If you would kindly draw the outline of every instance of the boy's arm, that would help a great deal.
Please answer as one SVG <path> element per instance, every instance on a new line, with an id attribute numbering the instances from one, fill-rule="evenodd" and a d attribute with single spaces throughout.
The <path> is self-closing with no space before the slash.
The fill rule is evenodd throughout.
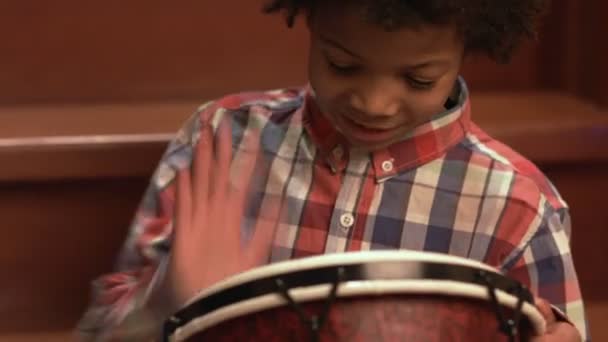
<path id="1" fill-rule="evenodd" d="M 162 158 L 142 199 L 120 254 L 115 272 L 100 277 L 93 281 L 91 303 L 77 327 L 78 339 L 86 341 L 99 341 L 148 340 L 159 335 L 163 321 L 170 314 L 164 305 L 150 305 L 163 301 L 155 295 L 157 288 L 162 282 L 164 265 L 170 248 L 170 239 L 172 230 L 173 208 L 175 189 L 174 181 L 176 169 L 189 167 L 192 159 L 192 142 L 200 127 L 200 117 L 207 113 L 201 112 L 208 107 L 203 107 L 190 118 L 171 143 Z"/>
<path id="2" fill-rule="evenodd" d="M 507 274 L 525 284 L 538 297 L 551 303 L 559 321 L 561 316 L 576 326 L 584 341 L 589 341 L 588 328 L 580 289 L 570 249 L 570 219 L 567 209 L 561 209 L 561 212 L 550 212 L 541 221 L 541 225 L 527 244 L 521 255 Z"/>
<path id="3" fill-rule="evenodd" d="M 147 294 L 159 269 L 158 265 L 164 257 L 160 253 L 160 249 L 153 254 L 149 252 L 157 248 L 155 244 L 162 244 L 170 227 L 169 222 L 160 215 L 154 218 L 138 214 L 131 228 L 131 235 L 128 239 L 120 255 L 120 261 L 115 273 L 103 275 L 93 281 L 92 286 L 91 302 L 89 307 L 79 323 L 77 330 L 80 339 L 86 341 L 113 340 L 142 340 L 152 333 L 152 327 L 162 323 L 160 315 L 153 314 L 147 304 Z M 153 195 L 153 191 L 149 189 L 146 193 L 146 197 Z"/>

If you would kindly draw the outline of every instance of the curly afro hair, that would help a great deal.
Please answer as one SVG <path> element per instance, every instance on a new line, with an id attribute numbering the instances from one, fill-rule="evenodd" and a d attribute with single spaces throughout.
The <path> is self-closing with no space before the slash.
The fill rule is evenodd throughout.
<path id="1" fill-rule="evenodd" d="M 452 23 L 457 25 L 461 30 L 467 51 L 484 53 L 496 61 L 502 63 L 508 62 L 514 51 L 524 38 L 537 38 L 539 18 L 549 9 L 550 0 L 395 0 L 318 0 L 322 1 L 339 1 L 347 5 L 361 5 L 365 10 L 363 15 L 368 22 L 379 25 L 388 31 L 406 27 L 413 27 L 423 24 L 441 24 Z M 296 17 L 302 12 L 313 11 L 317 0 L 270 0 L 262 10 L 266 13 L 285 12 L 288 27 L 293 26 Z"/>

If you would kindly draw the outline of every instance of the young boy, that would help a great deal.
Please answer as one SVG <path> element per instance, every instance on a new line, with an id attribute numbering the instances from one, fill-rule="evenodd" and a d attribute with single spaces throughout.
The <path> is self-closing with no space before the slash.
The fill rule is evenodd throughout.
<path id="1" fill-rule="evenodd" d="M 588 339 L 581 295 L 569 247 L 569 210 L 555 189 L 533 164 L 493 139 L 471 122 L 469 91 L 458 73 L 467 54 L 484 53 L 499 61 L 506 61 L 523 38 L 535 35 L 536 21 L 549 4 L 543 0 L 476 1 L 472 0 L 275 0 L 266 7 L 267 12 L 285 11 L 290 27 L 298 14 L 305 15 L 310 33 L 309 87 L 232 95 L 205 105 L 185 124 L 163 157 L 142 202 L 121 255 L 118 271 L 94 282 L 95 298 L 79 327 L 83 337 L 116 340 L 139 340 L 157 337 L 164 320 L 199 291 L 225 277 L 261 264 L 319 254 L 361 250 L 404 249 L 438 252 L 475 259 L 495 267 L 526 285 L 539 298 L 537 305 L 549 324 L 546 335 L 535 337 L 538 341 L 576 341 Z M 249 186 L 247 198 L 239 189 Z"/>

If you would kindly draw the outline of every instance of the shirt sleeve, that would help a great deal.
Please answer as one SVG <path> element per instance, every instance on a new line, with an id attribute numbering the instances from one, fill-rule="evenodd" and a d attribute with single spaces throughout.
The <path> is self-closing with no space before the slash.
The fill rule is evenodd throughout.
<path id="1" fill-rule="evenodd" d="M 103 275 L 93 281 L 90 304 L 76 328 L 77 337 L 82 341 L 108 341 L 139 340 L 138 336 L 144 336 L 146 329 L 156 329 L 160 332 L 160 327 L 150 327 L 149 324 L 159 325 L 143 309 L 147 296 L 155 281 L 162 276 L 161 272 L 170 247 L 170 240 L 172 229 L 174 194 L 174 179 L 176 170 L 189 166 L 191 162 L 193 141 L 200 128 L 200 118 L 208 103 L 194 114 L 178 132 L 176 137 L 171 141 L 151 179 L 128 231 L 128 235 L 118 257 L 117 264 L 113 273 Z"/>
<path id="2" fill-rule="evenodd" d="M 520 256 L 506 274 L 525 284 L 535 295 L 548 301 L 558 310 L 564 313 L 568 320 L 576 326 L 584 341 L 590 341 L 581 292 L 570 248 L 570 217 L 567 209 L 554 210 L 545 208 L 543 217 L 538 229 L 527 243 Z"/>

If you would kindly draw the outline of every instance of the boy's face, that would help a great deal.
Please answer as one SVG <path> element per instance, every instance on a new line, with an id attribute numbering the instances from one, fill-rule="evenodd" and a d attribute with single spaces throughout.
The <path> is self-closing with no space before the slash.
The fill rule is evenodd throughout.
<path id="1" fill-rule="evenodd" d="M 367 22 L 361 8 L 354 6 L 341 7 L 338 1 L 320 1 L 309 19 L 310 38 L 309 75 L 311 85 L 315 91 L 319 107 L 336 128 L 353 146 L 372 150 L 385 147 L 401 139 L 410 131 L 434 115 L 444 110 L 444 105 L 453 90 L 464 54 L 464 45 L 455 26 L 440 26 L 426 25 L 415 29 L 405 28 L 390 32 Z"/>

